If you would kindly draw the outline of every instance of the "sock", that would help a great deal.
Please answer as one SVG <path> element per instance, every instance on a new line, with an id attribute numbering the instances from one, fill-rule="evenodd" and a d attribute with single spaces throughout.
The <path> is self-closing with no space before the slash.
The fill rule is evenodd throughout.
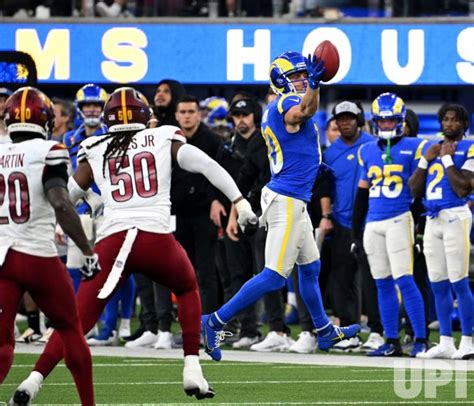
<path id="1" fill-rule="evenodd" d="M 435 299 L 435 305 L 437 316 L 439 322 L 440 328 L 440 336 L 452 337 L 452 321 L 451 316 L 453 309 L 453 297 L 452 293 L 451 284 L 448 280 L 444 280 L 439 282 L 432 282 L 431 284 Z"/>
<path id="2" fill-rule="evenodd" d="M 396 282 L 400 289 L 404 303 L 405 308 L 413 328 L 416 339 L 426 339 L 425 318 L 424 303 L 420 292 L 415 283 L 413 275 L 405 275 L 399 278 L 398 278 Z"/>
<path id="3" fill-rule="evenodd" d="M 469 284 L 468 277 L 451 284 L 456 294 L 458 302 L 459 318 L 460 316 L 462 335 L 465 336 L 472 336 L 473 320 L 473 299 Z"/>
<path id="4" fill-rule="evenodd" d="M 39 312 L 40 311 L 37 310 L 33 311 L 27 311 L 26 316 L 27 314 L 27 319 L 28 327 L 32 329 L 33 329 L 36 334 L 41 334 L 40 325 L 40 317 Z"/>
<path id="5" fill-rule="evenodd" d="M 262 272 L 256 275 L 246 282 L 236 294 L 216 312 L 211 316 L 209 324 L 213 327 L 221 327 L 232 319 L 238 313 L 255 302 L 269 292 L 281 289 L 286 285 L 286 279 L 275 271 L 265 267 Z"/>
<path id="6" fill-rule="evenodd" d="M 380 314 L 385 333 L 387 339 L 398 339 L 398 320 L 399 304 L 394 281 L 391 276 L 383 279 L 376 279 L 377 293 Z"/>
<path id="7" fill-rule="evenodd" d="M 318 280 L 320 271 L 320 261 L 318 260 L 308 264 L 302 265 L 298 265 L 298 271 L 300 294 L 310 314 L 316 329 L 321 330 L 321 334 L 325 334 L 323 329 L 329 324 L 329 319 L 328 319 L 323 305 L 321 293 Z"/>
<path id="8" fill-rule="evenodd" d="M 68 272 L 73 282 L 73 288 L 75 293 L 77 293 L 81 279 L 81 274 L 78 268 L 67 268 Z"/>

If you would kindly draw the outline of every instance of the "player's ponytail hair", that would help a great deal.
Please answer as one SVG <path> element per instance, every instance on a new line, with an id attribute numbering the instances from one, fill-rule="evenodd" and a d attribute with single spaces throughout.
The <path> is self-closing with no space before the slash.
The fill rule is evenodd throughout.
<path id="1" fill-rule="evenodd" d="M 130 130 L 128 131 L 119 131 L 111 133 L 106 133 L 104 137 L 87 147 L 87 149 L 91 149 L 102 143 L 111 139 L 103 155 L 103 162 L 102 173 L 105 177 L 105 169 L 106 163 L 110 157 L 117 156 L 118 160 L 118 165 L 117 170 L 122 167 L 123 161 L 127 152 L 132 139 L 135 134 L 143 130 Z"/>

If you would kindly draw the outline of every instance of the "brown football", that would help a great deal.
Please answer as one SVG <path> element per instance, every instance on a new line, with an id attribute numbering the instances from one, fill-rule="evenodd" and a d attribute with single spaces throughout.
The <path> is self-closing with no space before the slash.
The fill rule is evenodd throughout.
<path id="1" fill-rule="evenodd" d="M 339 54 L 337 49 L 330 41 L 326 40 L 319 44 L 314 53 L 318 60 L 322 59 L 326 70 L 323 75 L 322 80 L 324 83 L 330 80 L 337 74 L 339 67 Z"/>

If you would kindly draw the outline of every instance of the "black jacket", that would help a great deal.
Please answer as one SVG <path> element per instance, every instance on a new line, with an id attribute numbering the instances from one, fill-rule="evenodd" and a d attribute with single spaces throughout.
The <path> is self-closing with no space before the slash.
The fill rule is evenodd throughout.
<path id="1" fill-rule="evenodd" d="M 165 108 L 153 106 L 153 110 L 158 120 L 158 126 L 169 125 L 174 125 L 180 127 L 175 117 L 176 108 L 177 104 L 181 98 L 185 95 L 185 89 L 183 85 L 178 81 L 169 79 L 166 79 L 159 82 L 157 86 L 158 88 L 162 83 L 168 84 L 171 92 L 171 100 L 169 105 Z"/>
<path id="2" fill-rule="evenodd" d="M 170 197 L 172 205 L 172 212 L 177 215 L 184 216 L 205 215 L 209 215 L 211 202 L 217 198 L 216 191 L 206 178 L 202 175 L 189 172 L 182 169 L 176 164 L 172 172 Z M 215 159 L 221 143 L 220 138 L 208 128 L 205 124 L 201 123 L 193 137 L 187 140 L 187 143 L 196 147 L 203 151 L 212 158 Z"/>
<path id="3" fill-rule="evenodd" d="M 231 139 L 221 146 L 216 160 L 226 169 L 236 182 L 244 197 L 248 199 L 252 206 L 253 210 L 260 210 L 260 196 L 262 187 L 270 180 L 270 172 L 265 143 L 261 134 L 260 129 L 257 129 L 248 140 L 236 133 Z M 230 203 L 226 197 L 220 194 L 219 199 L 226 209 L 230 209 Z"/>

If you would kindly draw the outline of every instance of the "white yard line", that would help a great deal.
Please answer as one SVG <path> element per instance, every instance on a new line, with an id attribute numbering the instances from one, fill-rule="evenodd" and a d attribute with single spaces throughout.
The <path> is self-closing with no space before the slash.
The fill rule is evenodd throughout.
<path id="1" fill-rule="evenodd" d="M 223 365 L 229 362 L 258 363 L 277 363 L 299 365 L 330 366 L 343 368 L 347 367 L 394 368 L 434 369 L 443 370 L 463 370 L 474 371 L 474 361 L 434 360 L 411 359 L 407 357 L 401 358 L 368 357 L 351 355 L 313 354 L 279 353 L 273 352 L 263 353 L 248 351 L 241 351 L 223 350 L 223 361 L 214 363 L 211 365 Z M 160 350 L 143 348 L 130 350 L 124 347 L 92 347 L 90 352 L 94 355 L 117 357 L 138 358 L 173 359 L 182 360 L 183 354 L 182 349 Z M 42 352 L 43 347 L 29 344 L 17 344 L 15 352 L 38 354 Z M 201 350 L 201 360 L 211 361 L 209 357 Z M 206 363 L 206 367 L 212 364 Z"/>

